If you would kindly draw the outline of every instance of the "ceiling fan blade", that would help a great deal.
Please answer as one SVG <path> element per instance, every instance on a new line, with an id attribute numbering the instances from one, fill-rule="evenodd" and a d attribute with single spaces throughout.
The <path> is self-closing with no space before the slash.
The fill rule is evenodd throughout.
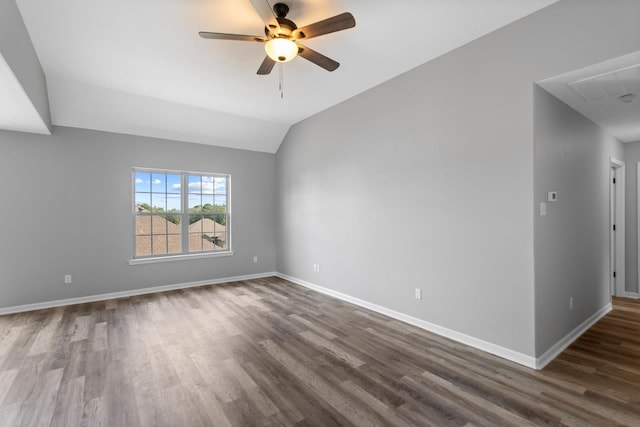
<path id="1" fill-rule="evenodd" d="M 298 44 L 299 50 L 298 54 L 305 59 L 329 71 L 333 71 L 339 67 L 339 63 L 305 46 Z"/>
<path id="2" fill-rule="evenodd" d="M 241 41 L 249 41 L 264 42 L 267 40 L 265 37 L 248 35 L 242 35 L 222 33 L 208 32 L 201 31 L 199 33 L 200 37 L 208 39 L 234 40 Z"/>
<path id="3" fill-rule="evenodd" d="M 292 35 L 292 39 L 308 39 L 330 33 L 354 27 L 356 24 L 355 19 L 351 13 L 346 12 L 335 16 L 306 26 L 295 30 Z"/>
<path id="4" fill-rule="evenodd" d="M 252 5 L 267 27 L 271 29 L 273 33 L 279 33 L 280 27 L 273 9 L 270 5 L 267 0 L 250 0 Z"/>
<path id="5" fill-rule="evenodd" d="M 269 75 L 272 70 L 275 64 L 275 61 L 273 60 L 267 55 L 260 66 L 257 72 L 258 75 Z"/>

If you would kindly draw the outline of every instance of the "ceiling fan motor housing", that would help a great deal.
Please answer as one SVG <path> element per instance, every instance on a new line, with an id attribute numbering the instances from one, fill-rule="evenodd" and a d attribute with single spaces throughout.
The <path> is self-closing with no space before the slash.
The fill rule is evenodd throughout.
<path id="1" fill-rule="evenodd" d="M 273 7 L 274 12 L 275 12 L 277 17 L 280 18 L 285 18 L 289 11 L 289 6 L 283 3 L 276 3 Z"/>
<path id="2" fill-rule="evenodd" d="M 273 8 L 279 27 L 280 27 L 278 32 L 274 25 L 266 26 L 265 29 L 265 33 L 268 37 L 273 38 L 290 38 L 294 30 L 298 28 L 296 24 L 292 21 L 285 18 L 289 11 L 289 7 L 283 3 L 276 3 Z"/>

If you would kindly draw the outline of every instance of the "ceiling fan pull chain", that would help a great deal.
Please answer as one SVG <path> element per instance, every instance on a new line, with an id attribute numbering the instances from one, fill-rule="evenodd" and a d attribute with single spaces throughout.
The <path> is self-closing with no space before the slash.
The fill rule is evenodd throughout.
<path id="1" fill-rule="evenodd" d="M 283 63 L 279 63 L 279 88 L 281 96 L 281 99 L 283 99 L 284 95 L 283 87 L 284 77 L 284 73 L 283 69 L 284 65 Z"/>

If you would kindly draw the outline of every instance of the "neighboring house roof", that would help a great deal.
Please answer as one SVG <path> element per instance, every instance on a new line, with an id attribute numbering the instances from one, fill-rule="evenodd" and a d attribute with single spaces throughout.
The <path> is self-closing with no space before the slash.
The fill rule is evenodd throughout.
<path id="1" fill-rule="evenodd" d="M 158 215 L 140 215 L 136 217 L 136 235 L 165 234 L 180 234 L 180 228 L 179 224 L 175 224 Z"/>
<path id="2" fill-rule="evenodd" d="M 218 223 L 209 218 L 204 218 L 195 222 L 189 226 L 189 232 L 194 232 L 215 233 L 217 234 L 226 232 L 226 226 Z"/>
<path id="3" fill-rule="evenodd" d="M 179 224 L 175 224 L 159 215 L 138 215 L 135 220 L 136 238 L 136 256 L 140 256 L 156 254 L 174 254 L 182 252 L 181 241 L 181 228 Z M 189 251 L 194 252 L 226 249 L 226 227 L 208 218 L 204 218 L 195 222 L 189 226 Z M 138 212 L 150 212 L 142 208 L 137 207 Z"/>

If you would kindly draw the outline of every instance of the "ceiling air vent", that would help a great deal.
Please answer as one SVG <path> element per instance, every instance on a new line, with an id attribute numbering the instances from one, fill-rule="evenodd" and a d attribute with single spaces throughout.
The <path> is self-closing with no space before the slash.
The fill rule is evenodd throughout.
<path id="1" fill-rule="evenodd" d="M 627 94 L 640 92 L 640 63 L 629 67 L 599 75 L 581 79 L 575 82 L 569 83 L 569 86 L 584 98 L 588 102 L 595 102 L 608 99 L 619 98 Z"/>

